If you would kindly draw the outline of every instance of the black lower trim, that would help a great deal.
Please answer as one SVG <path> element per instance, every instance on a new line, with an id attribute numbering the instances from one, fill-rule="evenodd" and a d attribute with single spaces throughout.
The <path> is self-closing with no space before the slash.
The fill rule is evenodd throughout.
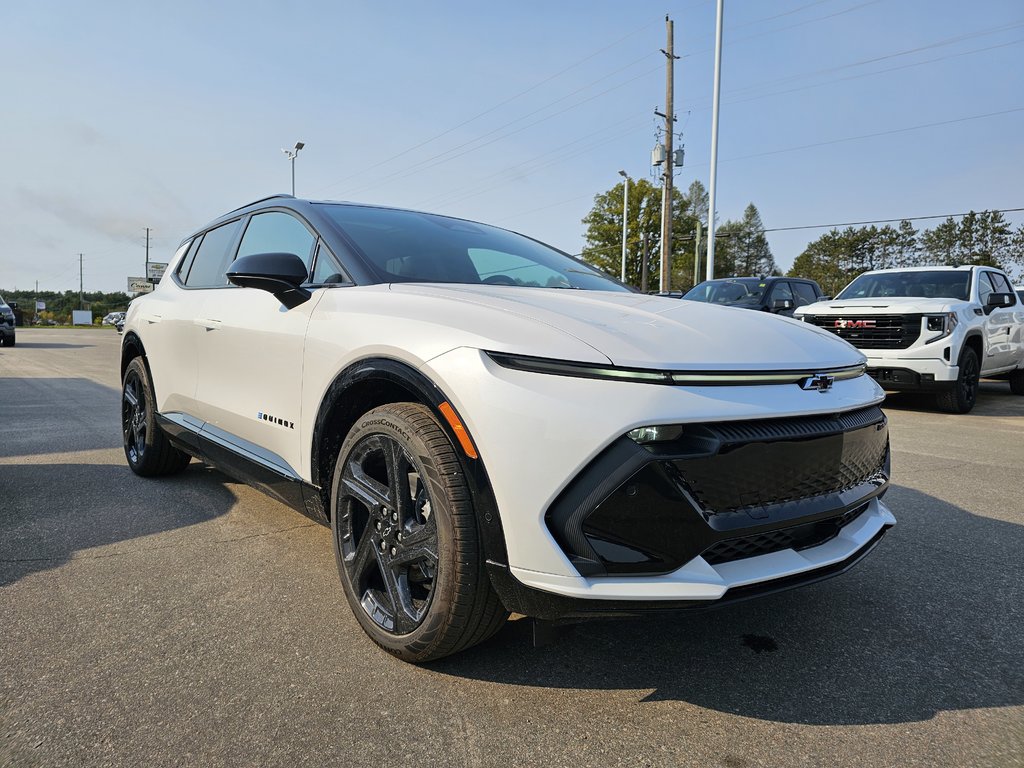
<path id="1" fill-rule="evenodd" d="M 505 565 L 488 561 L 491 580 L 506 608 L 510 611 L 538 619 L 553 621 L 574 621 L 604 618 L 617 618 L 657 613 L 713 609 L 815 583 L 840 575 L 850 569 L 871 552 L 891 526 L 885 526 L 861 548 L 842 561 L 824 567 L 787 577 L 730 589 L 718 600 L 663 601 L 659 600 L 635 601 L 601 600 L 565 597 L 526 586 L 516 579 Z"/>
<path id="2" fill-rule="evenodd" d="M 883 389 L 895 391 L 924 391 L 931 392 L 947 390 L 953 388 L 956 384 L 955 380 L 938 381 L 923 376 L 919 373 L 910 369 L 893 367 L 882 367 L 872 368 L 868 367 L 867 372 Z"/>

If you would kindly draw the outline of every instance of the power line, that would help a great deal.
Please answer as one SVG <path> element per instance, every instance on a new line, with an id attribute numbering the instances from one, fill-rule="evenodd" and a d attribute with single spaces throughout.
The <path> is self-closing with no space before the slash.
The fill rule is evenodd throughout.
<path id="1" fill-rule="evenodd" d="M 964 213 L 948 214 L 898 218 L 849 222 L 832 224 L 808 225 L 762 229 L 761 232 L 774 232 L 813 229 L 834 228 L 884 223 L 954 218 L 964 217 L 972 213 L 979 213 L 978 211 L 970 211 Z M 1024 207 L 1016 208 L 986 209 L 980 213 L 1007 213 L 1024 211 Z"/>

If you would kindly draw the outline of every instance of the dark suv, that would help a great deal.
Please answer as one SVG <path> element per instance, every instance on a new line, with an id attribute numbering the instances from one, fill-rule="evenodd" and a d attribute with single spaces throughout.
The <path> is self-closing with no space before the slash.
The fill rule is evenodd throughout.
<path id="1" fill-rule="evenodd" d="M 0 344 L 8 346 L 14 346 L 16 341 L 15 336 L 15 320 L 14 307 L 6 303 L 1 295 L 0 297 Z"/>
<path id="2" fill-rule="evenodd" d="M 781 277 L 734 277 L 705 281 L 697 285 L 681 298 L 692 300 L 771 312 L 791 317 L 796 308 L 808 305 L 828 298 L 815 281 L 809 279 Z"/>

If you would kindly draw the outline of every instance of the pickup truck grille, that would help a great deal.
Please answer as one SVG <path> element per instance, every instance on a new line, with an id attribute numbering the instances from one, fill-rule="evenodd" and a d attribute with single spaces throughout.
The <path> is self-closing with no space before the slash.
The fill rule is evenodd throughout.
<path id="1" fill-rule="evenodd" d="M 864 349 L 906 349 L 920 337 L 922 314 L 894 315 L 861 315 L 853 312 L 845 315 L 815 316 L 805 316 L 805 321 L 832 332 L 857 347 Z"/>

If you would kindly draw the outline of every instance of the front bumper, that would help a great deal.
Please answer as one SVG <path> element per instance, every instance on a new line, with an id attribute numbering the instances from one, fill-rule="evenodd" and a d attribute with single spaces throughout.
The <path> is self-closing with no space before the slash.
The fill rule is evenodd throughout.
<path id="1" fill-rule="evenodd" d="M 501 368 L 476 350 L 463 348 L 431 360 L 423 369 L 447 393 L 470 433 L 486 467 L 503 525 L 508 561 L 492 565 L 513 580 L 518 588 L 603 604 L 603 611 L 618 603 L 653 601 L 664 604 L 693 601 L 706 605 L 742 588 L 767 589 L 769 584 L 816 578 L 811 572 L 832 569 L 865 551 L 896 520 L 880 500 L 886 483 L 863 473 L 835 490 L 828 501 L 800 501 L 825 491 L 795 492 L 794 503 L 779 504 L 776 496 L 757 498 L 745 509 L 704 519 L 699 510 L 673 523 L 672 538 L 683 545 L 658 554 L 662 562 L 644 572 L 613 567 L 569 544 L 570 528 L 556 520 L 563 502 L 572 495 L 593 496 L 585 506 L 591 512 L 616 492 L 627 495 L 629 474 L 596 490 L 596 484 L 613 470 L 594 469 L 634 428 L 657 424 L 739 424 L 752 420 L 776 422 L 818 415 L 826 419 L 863 410 L 881 402 L 885 395 L 868 376 L 836 383 L 828 393 L 807 392 L 795 385 L 692 387 L 595 380 L 532 373 Z M 819 528 L 813 541 L 801 530 L 784 549 L 734 539 L 771 534 L 805 525 Z M 735 543 L 755 554 L 735 560 L 703 556 L 708 547 L 720 544 L 726 551 Z M 835 520 L 848 512 L 857 512 L 840 526 Z M 650 534 L 633 549 L 649 549 Z M 627 537 L 620 535 L 610 543 L 631 545 Z M 834 445 L 819 444 L 822 451 L 836 450 Z M 737 486 L 734 490 L 742 496 L 749 489 Z M 587 534 L 580 523 L 574 535 Z M 702 536 L 692 535 L 702 525 Z"/>

